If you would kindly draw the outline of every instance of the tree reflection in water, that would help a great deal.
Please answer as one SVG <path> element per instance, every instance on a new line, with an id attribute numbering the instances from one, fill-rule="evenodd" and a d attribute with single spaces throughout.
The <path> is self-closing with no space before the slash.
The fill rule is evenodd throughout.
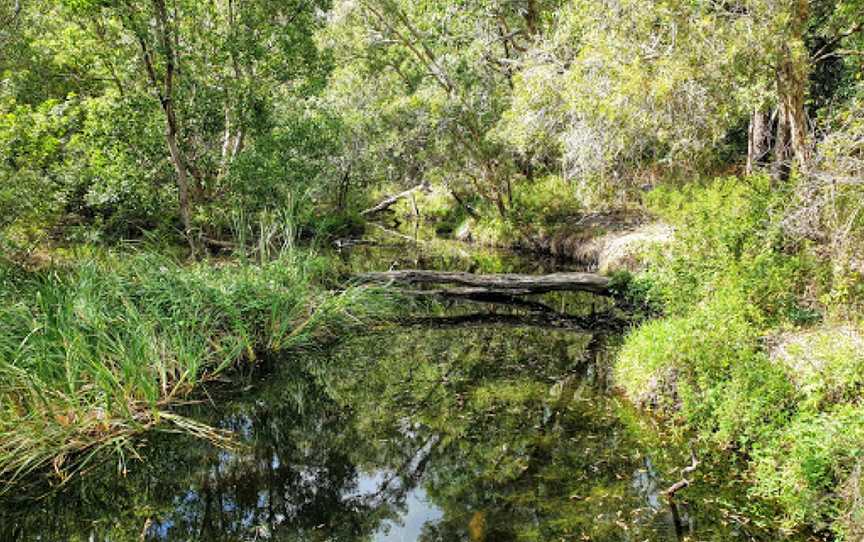
<path id="1" fill-rule="evenodd" d="M 7 497 L 0 506 L 1 540 L 222 541 L 257 540 L 304 541 L 421 540 L 425 541 L 478 540 L 501 542 L 512 540 L 676 540 L 667 510 L 657 503 L 657 483 L 635 438 L 632 414 L 605 390 L 604 339 L 585 334 L 509 324 L 464 328 L 412 328 L 352 339 L 334 350 L 301 359 L 280 360 L 275 371 L 257 378 L 250 390 L 190 408 L 189 415 L 235 433 L 243 448 L 230 453 L 184 435 L 155 434 L 141 447 L 141 461 L 129 459 L 125 477 L 115 464 L 104 464 L 61 490 L 35 501 L 27 490 Z M 729 540 L 733 533 L 698 523 L 706 539 Z"/>

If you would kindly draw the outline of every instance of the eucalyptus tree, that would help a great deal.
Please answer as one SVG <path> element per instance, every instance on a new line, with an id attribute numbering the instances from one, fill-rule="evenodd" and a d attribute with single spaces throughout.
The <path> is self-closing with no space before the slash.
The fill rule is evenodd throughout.
<path id="1" fill-rule="evenodd" d="M 646 2 L 641 0 L 579 0 L 567 3 L 557 14 L 557 23 L 526 56 L 516 77 L 513 105 L 505 115 L 500 134 L 520 149 L 547 160 L 562 160 L 565 175 L 594 187 L 599 180 L 651 179 L 674 170 L 696 174 L 720 166 L 741 149 L 739 134 L 748 133 L 748 170 L 773 161 L 778 177 L 786 174 L 791 161 L 805 168 L 812 149 L 814 71 L 827 59 L 851 52 L 843 46 L 857 37 L 864 14 L 860 3 L 771 0 Z"/>
<path id="2" fill-rule="evenodd" d="M 17 24 L 21 14 L 22 6 L 20 0 L 3 0 L 0 4 L 0 44 L 4 44 L 8 40 L 8 36 Z"/>
<path id="3" fill-rule="evenodd" d="M 376 134 L 376 141 L 367 147 L 377 156 L 386 158 L 391 168 L 377 173 L 381 179 L 414 185 L 420 178 L 447 184 L 458 198 L 457 192 L 467 190 L 494 204 L 502 215 L 506 214 L 513 175 L 530 173 L 522 161 L 491 135 L 494 127 L 509 104 L 513 76 L 520 59 L 543 27 L 551 25 L 553 1 L 517 0 L 475 0 L 452 3 L 438 2 L 420 3 L 397 0 L 336 1 L 323 41 L 333 49 L 341 66 L 335 73 L 329 93 L 332 100 L 350 113 L 348 117 L 369 129 L 356 130 L 358 134 Z"/>
<path id="4" fill-rule="evenodd" d="M 660 3 L 631 0 L 614 2 L 589 0 L 569 2 L 557 13 L 558 24 L 540 39 L 527 56 L 516 78 L 513 106 L 501 125 L 501 135 L 523 151 L 546 163 L 560 162 L 563 175 L 581 188 L 582 197 L 601 196 L 624 183 L 633 183 L 656 174 L 658 169 L 694 170 L 710 160 L 727 127 L 737 119 L 736 82 L 728 78 L 726 66 L 737 61 L 721 45 L 733 29 L 719 24 L 710 14 L 678 1 Z"/>

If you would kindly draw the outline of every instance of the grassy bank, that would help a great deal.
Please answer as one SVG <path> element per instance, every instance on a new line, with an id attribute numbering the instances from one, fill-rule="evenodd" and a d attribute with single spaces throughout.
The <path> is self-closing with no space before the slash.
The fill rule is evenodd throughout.
<path id="1" fill-rule="evenodd" d="M 741 476 L 749 482 L 754 500 L 771 509 L 777 526 L 790 532 L 811 527 L 842 540 L 860 540 L 864 523 L 864 484 L 860 475 L 864 464 L 864 403 L 860 397 L 864 379 L 864 327 L 861 322 L 864 281 L 855 265 L 825 251 L 824 245 L 791 236 L 788 230 L 789 209 L 797 204 L 793 184 L 783 191 L 764 178 L 730 178 L 680 189 L 662 189 L 650 194 L 650 209 L 676 228 L 673 243 L 648 255 L 648 270 L 636 278 L 635 289 L 665 316 L 637 327 L 627 338 L 616 362 L 616 381 L 632 400 L 693 431 L 702 453 L 747 465 Z"/>
<path id="2" fill-rule="evenodd" d="M 179 265 L 170 259 L 150 254 L 123 255 L 113 254 L 30 272 L 10 264 L 0 267 L 0 479 L 7 483 L 33 471 L 51 469 L 62 479 L 83 466 L 98 452 L 110 448 L 126 458 L 135 451 L 130 437 L 153 428 L 188 431 L 219 440 L 223 435 L 173 414 L 172 407 L 189 399 L 201 384 L 230 368 L 253 363 L 269 352 L 308 348 L 333 337 L 381 306 L 381 298 L 364 289 L 331 294 L 321 285 L 327 270 L 326 261 L 300 252 L 291 252 L 264 266 L 247 263 Z"/>

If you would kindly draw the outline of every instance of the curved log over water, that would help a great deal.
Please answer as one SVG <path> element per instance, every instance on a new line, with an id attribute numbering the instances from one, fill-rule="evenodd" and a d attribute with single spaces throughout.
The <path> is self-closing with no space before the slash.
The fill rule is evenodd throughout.
<path id="1" fill-rule="evenodd" d="M 422 183 L 414 187 L 392 196 L 389 196 L 374 206 L 361 212 L 360 216 L 366 216 L 378 213 L 388 209 L 401 200 L 410 196 L 417 191 L 425 190 L 429 187 L 425 184 Z"/>
<path id="2" fill-rule="evenodd" d="M 517 295 L 538 294 L 556 291 L 581 291 L 604 295 L 610 295 L 610 279 L 599 274 L 576 272 L 555 273 L 542 275 L 512 274 L 475 274 L 460 272 L 445 272 L 422 270 L 401 270 L 396 271 L 365 273 L 356 276 L 361 282 L 394 283 L 412 285 L 435 284 L 451 284 L 470 287 L 475 295 L 480 293 Z"/>

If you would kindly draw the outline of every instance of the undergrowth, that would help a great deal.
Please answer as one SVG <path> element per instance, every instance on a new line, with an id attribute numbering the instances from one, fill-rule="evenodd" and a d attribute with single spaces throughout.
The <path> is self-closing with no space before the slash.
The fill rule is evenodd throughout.
<path id="1" fill-rule="evenodd" d="M 523 180 L 512 185 L 511 190 L 504 198 L 505 215 L 501 213 L 497 207 L 479 197 L 462 198 L 462 204 L 456 201 L 450 193 L 443 191 L 420 192 L 411 200 L 402 201 L 396 207 L 397 215 L 411 222 L 415 219 L 415 202 L 421 219 L 434 235 L 470 239 L 479 244 L 489 246 L 514 246 L 527 237 L 552 234 L 559 231 L 562 226 L 574 222 L 584 209 L 573 185 L 559 176 L 548 175 L 532 181 Z"/>
<path id="2" fill-rule="evenodd" d="M 521 182 L 513 186 L 511 202 L 508 213 L 503 216 L 491 209 L 487 210 L 474 229 L 475 240 L 482 244 L 497 246 L 508 246 L 518 243 L 525 237 L 550 235 L 555 233 L 578 217 L 583 208 L 573 185 L 557 175 L 549 175 L 532 182 Z"/>
<path id="3" fill-rule="evenodd" d="M 862 517 L 859 474 L 864 456 L 864 406 L 860 398 L 864 359 L 853 346 L 860 342 L 861 327 L 855 320 L 840 324 L 826 320 L 848 312 L 840 309 L 836 290 L 843 288 L 845 303 L 858 304 L 860 299 L 850 299 L 848 284 L 838 284 L 831 264 L 806 242 L 793 240 L 781 227 L 791 195 L 762 177 L 720 179 L 679 189 L 661 188 L 649 195 L 650 210 L 675 227 L 675 241 L 649 255 L 649 268 L 629 285 L 647 304 L 661 308 L 664 316 L 641 325 L 628 336 L 616 360 L 616 381 L 633 401 L 678 421 L 695 435 L 703 454 L 720 454 L 745 462 L 753 496 L 776 513 L 776 527 L 789 531 L 815 527 L 842 539 L 853 535 L 848 518 Z M 858 499 L 843 495 L 857 490 Z"/>

